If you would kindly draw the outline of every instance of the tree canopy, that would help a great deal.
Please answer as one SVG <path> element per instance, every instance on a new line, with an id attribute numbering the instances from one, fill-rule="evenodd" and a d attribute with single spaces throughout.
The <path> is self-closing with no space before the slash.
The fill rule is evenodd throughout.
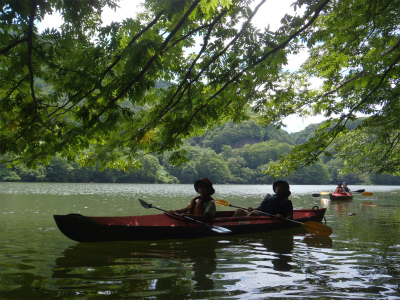
<path id="1" fill-rule="evenodd" d="M 303 116 L 322 114 L 330 120 L 317 129 L 315 136 L 293 150 L 292 154 L 284 158 L 271 173 L 278 174 L 290 172 L 301 166 L 307 166 L 316 162 L 322 153 L 331 154 L 328 150 L 329 145 L 333 145 L 339 156 L 344 162 L 347 171 L 355 170 L 381 173 L 400 174 L 400 87 L 399 83 L 400 39 L 400 1 L 385 1 L 344 0 L 340 1 L 330 1 L 308 31 L 302 32 L 301 39 L 309 50 L 309 58 L 299 71 L 293 74 L 287 74 L 279 90 L 275 90 L 275 94 L 259 103 L 259 109 L 264 115 L 264 123 L 280 124 L 283 116 L 296 112 Z M 345 124 L 361 115 L 368 116 L 353 130 L 348 132 Z M 308 89 L 312 77 L 323 78 L 323 84 L 319 90 Z"/>
<path id="2" fill-rule="evenodd" d="M 268 169 L 273 176 L 281 176 L 317 162 L 320 154 L 329 155 L 327 149 L 333 142 L 347 165 L 361 169 L 395 174 L 400 172 L 400 110 L 398 72 L 400 55 L 399 20 L 399 0 L 297 0 L 292 7 L 302 10 L 302 15 L 285 15 L 281 28 L 275 32 L 254 27 L 251 22 L 261 5 L 269 5 L 265 0 L 256 2 L 253 11 L 248 0 L 194 0 L 148 0 L 144 2 L 144 11 L 135 18 L 103 25 L 101 19 L 103 6 L 116 7 L 117 2 L 110 0 L 54 1 L 38 0 L 24 1 L 2 0 L 0 6 L 0 87 L 0 163 L 35 165 L 39 162 L 47 164 L 57 154 L 83 165 L 121 168 L 126 170 L 139 165 L 143 153 L 161 154 L 173 150 L 170 160 L 174 163 L 184 162 L 188 156 L 182 141 L 229 121 L 238 122 L 248 119 L 249 108 L 255 110 L 264 124 L 282 125 L 282 119 L 291 114 L 309 115 L 322 114 L 329 118 L 304 145 L 298 146 L 278 164 Z M 289 54 L 296 54 L 304 48 L 311 50 L 309 60 L 297 73 L 290 73 L 284 70 Z M 37 25 L 46 14 L 59 12 L 64 20 L 61 27 L 38 32 Z M 359 113 L 370 116 L 351 132 L 347 134 L 346 121 L 356 119 Z M 325 80 L 320 90 L 313 90 L 308 81 L 313 75 Z M 165 87 L 157 87 L 156 83 L 162 81 L 175 83 Z M 199 51 L 193 51 L 199 39 L 201 43 Z M 51 90 L 43 88 L 43 82 L 51 86 Z"/>

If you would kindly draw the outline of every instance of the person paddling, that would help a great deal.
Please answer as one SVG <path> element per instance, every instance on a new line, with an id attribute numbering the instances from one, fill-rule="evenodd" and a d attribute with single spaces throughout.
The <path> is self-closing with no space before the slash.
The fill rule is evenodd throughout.
<path id="1" fill-rule="evenodd" d="M 350 193 L 351 193 L 351 192 L 347 185 L 347 182 L 343 182 L 342 190 L 345 192 Z"/>
<path id="2" fill-rule="evenodd" d="M 215 193 L 212 183 L 208 178 L 203 178 L 194 182 L 194 187 L 196 191 L 201 196 L 194 197 L 188 206 L 182 209 L 168 211 L 171 213 L 178 213 L 181 217 L 186 216 L 195 219 L 204 221 L 210 219 L 214 217 L 216 213 L 216 205 L 214 199 L 210 196 Z"/>
<path id="3" fill-rule="evenodd" d="M 289 184 L 285 181 L 279 180 L 274 182 L 272 187 L 275 194 L 273 195 L 267 194 L 262 202 L 259 207 L 255 208 L 251 207 L 248 207 L 247 211 L 243 209 L 237 209 L 232 217 L 255 216 L 261 215 L 255 210 L 258 210 L 270 214 L 272 214 L 279 218 L 284 217 L 282 218 L 293 219 L 293 206 L 292 201 L 287 198 L 291 195 Z"/>
<path id="4" fill-rule="evenodd" d="M 343 190 L 342 183 L 340 182 L 338 182 L 338 184 L 334 192 L 334 193 L 341 194 L 345 194 L 347 193 Z"/>

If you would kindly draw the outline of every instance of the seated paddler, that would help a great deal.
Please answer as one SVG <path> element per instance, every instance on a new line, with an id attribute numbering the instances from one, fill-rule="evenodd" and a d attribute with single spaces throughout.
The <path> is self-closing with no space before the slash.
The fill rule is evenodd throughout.
<path id="1" fill-rule="evenodd" d="M 346 194 L 346 191 L 343 189 L 342 184 L 341 182 L 338 182 L 338 184 L 334 192 L 334 193 L 341 194 Z"/>
<path id="2" fill-rule="evenodd" d="M 247 211 L 243 209 L 237 209 L 232 217 L 254 216 L 258 216 L 263 215 L 256 211 L 264 212 L 273 215 L 278 218 L 282 218 L 293 219 L 293 206 L 292 201 L 287 198 L 291 195 L 289 184 L 285 181 L 279 180 L 273 183 L 272 187 L 275 194 L 271 195 L 267 194 L 259 206 L 255 208 L 251 207 L 248 207 Z"/>
<path id="3" fill-rule="evenodd" d="M 216 205 L 214 199 L 210 196 L 215 193 L 212 182 L 208 178 L 203 178 L 194 182 L 194 188 L 199 195 L 199 196 L 193 198 L 188 206 L 182 209 L 168 211 L 171 213 L 177 213 L 181 216 L 185 216 L 193 218 L 199 220 L 204 221 L 210 219 L 214 217 L 216 213 Z"/>

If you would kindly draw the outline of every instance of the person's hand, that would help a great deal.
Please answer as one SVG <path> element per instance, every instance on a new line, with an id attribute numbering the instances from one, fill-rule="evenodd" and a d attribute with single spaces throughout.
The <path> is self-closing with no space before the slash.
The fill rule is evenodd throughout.
<path id="1" fill-rule="evenodd" d="M 283 218 L 282 215 L 278 214 L 276 214 L 275 217 L 278 218 Z"/>
<path id="2" fill-rule="evenodd" d="M 175 210 L 169 210 L 168 213 L 173 214 L 177 213 L 176 212 Z"/>
<path id="3" fill-rule="evenodd" d="M 248 207 L 248 211 L 251 212 L 254 210 L 252 207 Z"/>

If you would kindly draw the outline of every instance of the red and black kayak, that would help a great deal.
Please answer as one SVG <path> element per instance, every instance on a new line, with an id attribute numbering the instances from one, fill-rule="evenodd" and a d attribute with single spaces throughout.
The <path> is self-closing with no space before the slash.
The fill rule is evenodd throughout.
<path id="1" fill-rule="evenodd" d="M 330 200 L 351 200 L 353 199 L 353 195 L 350 193 L 333 193 L 329 194 L 330 198 Z"/>
<path id="2" fill-rule="evenodd" d="M 81 242 L 122 241 L 195 238 L 218 235 L 214 230 L 210 230 L 210 226 L 227 229 L 228 234 L 237 234 L 262 232 L 300 226 L 302 223 L 291 222 L 268 216 L 248 217 L 232 217 L 234 211 L 220 211 L 212 221 L 201 224 L 189 221 L 183 218 L 166 213 L 162 214 L 137 216 L 115 217 L 91 217 L 78 214 L 58 215 L 54 215 L 54 218 L 60 231 L 69 238 L 76 241 Z M 321 222 L 327 209 L 315 207 L 312 209 L 304 209 L 294 210 L 293 217 L 295 221 L 302 222 L 312 221 Z"/>

